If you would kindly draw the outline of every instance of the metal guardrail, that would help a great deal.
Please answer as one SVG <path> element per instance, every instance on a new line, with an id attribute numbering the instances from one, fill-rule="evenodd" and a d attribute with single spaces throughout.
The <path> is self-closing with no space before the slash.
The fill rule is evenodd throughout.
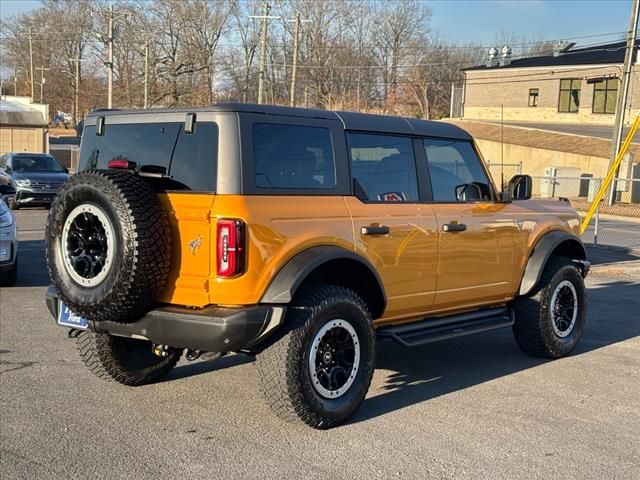
<path id="1" fill-rule="evenodd" d="M 615 178 L 614 183 L 616 190 L 616 202 L 609 206 L 603 200 L 599 203 L 592 220 L 582 235 L 583 242 L 597 246 L 608 246 L 624 248 L 634 250 L 640 250 L 640 179 L 629 179 Z M 533 197 L 541 199 L 551 199 L 566 198 L 578 212 L 582 221 L 586 216 L 588 211 L 603 183 L 604 179 L 596 177 L 577 177 L 535 176 L 533 180 Z"/>

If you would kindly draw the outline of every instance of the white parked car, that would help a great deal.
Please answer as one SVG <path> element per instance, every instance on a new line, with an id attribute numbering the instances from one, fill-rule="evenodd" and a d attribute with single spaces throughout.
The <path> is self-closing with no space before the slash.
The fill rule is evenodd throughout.
<path id="1" fill-rule="evenodd" d="M 1 197 L 0 194 L 0 286 L 9 286 L 14 285 L 17 279 L 18 257 L 18 247 L 16 218 L 14 214 Z"/>

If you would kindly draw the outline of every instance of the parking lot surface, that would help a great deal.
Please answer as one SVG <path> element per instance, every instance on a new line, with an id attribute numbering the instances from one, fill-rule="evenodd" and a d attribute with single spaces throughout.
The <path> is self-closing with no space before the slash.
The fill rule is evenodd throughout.
<path id="1" fill-rule="evenodd" d="M 563 479 L 639 479 L 640 471 L 640 279 L 599 270 L 587 279 L 589 310 L 587 326 L 581 343 L 570 357 L 552 362 L 531 358 L 519 351 L 509 329 L 406 350 L 393 344 L 379 344 L 377 368 L 367 399 L 347 425 L 325 432 L 280 422 L 262 402 L 251 358 L 235 354 L 212 362 L 181 362 L 167 380 L 155 385 L 133 388 L 98 380 L 85 369 L 64 329 L 57 327 L 44 306 L 44 291 L 49 282 L 44 262 L 44 210 L 18 211 L 20 234 L 20 268 L 18 285 L 0 290 L 0 477 L 4 479 L 41 478 L 278 478 Z"/>

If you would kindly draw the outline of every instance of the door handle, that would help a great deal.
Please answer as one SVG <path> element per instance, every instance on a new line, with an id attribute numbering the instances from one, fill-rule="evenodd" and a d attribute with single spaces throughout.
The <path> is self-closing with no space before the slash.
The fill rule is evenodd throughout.
<path id="1" fill-rule="evenodd" d="M 466 226 L 465 224 L 455 223 L 452 223 L 448 224 L 443 224 L 442 229 L 443 232 L 460 232 L 465 231 L 467 227 Z"/>
<path id="2" fill-rule="evenodd" d="M 389 234 L 390 230 L 388 226 L 375 226 L 371 225 L 369 226 L 362 226 L 361 229 L 361 235 L 382 235 Z"/>

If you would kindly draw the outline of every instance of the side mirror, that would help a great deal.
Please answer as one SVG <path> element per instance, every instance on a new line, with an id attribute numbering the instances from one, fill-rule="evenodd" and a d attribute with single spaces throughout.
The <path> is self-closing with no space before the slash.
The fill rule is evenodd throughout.
<path id="1" fill-rule="evenodd" d="M 505 200 L 526 200 L 532 198 L 532 178 L 528 175 L 516 175 L 510 179 L 507 188 L 506 196 Z"/>
<path id="2" fill-rule="evenodd" d="M 63 166 L 63 168 L 64 172 L 68 174 L 69 173 L 69 169 L 65 166 Z"/>
<path id="3" fill-rule="evenodd" d="M 483 198 L 481 186 L 474 182 L 473 182 L 456 186 L 455 189 L 456 197 L 457 201 L 461 202 L 474 201 L 479 201 Z"/>

